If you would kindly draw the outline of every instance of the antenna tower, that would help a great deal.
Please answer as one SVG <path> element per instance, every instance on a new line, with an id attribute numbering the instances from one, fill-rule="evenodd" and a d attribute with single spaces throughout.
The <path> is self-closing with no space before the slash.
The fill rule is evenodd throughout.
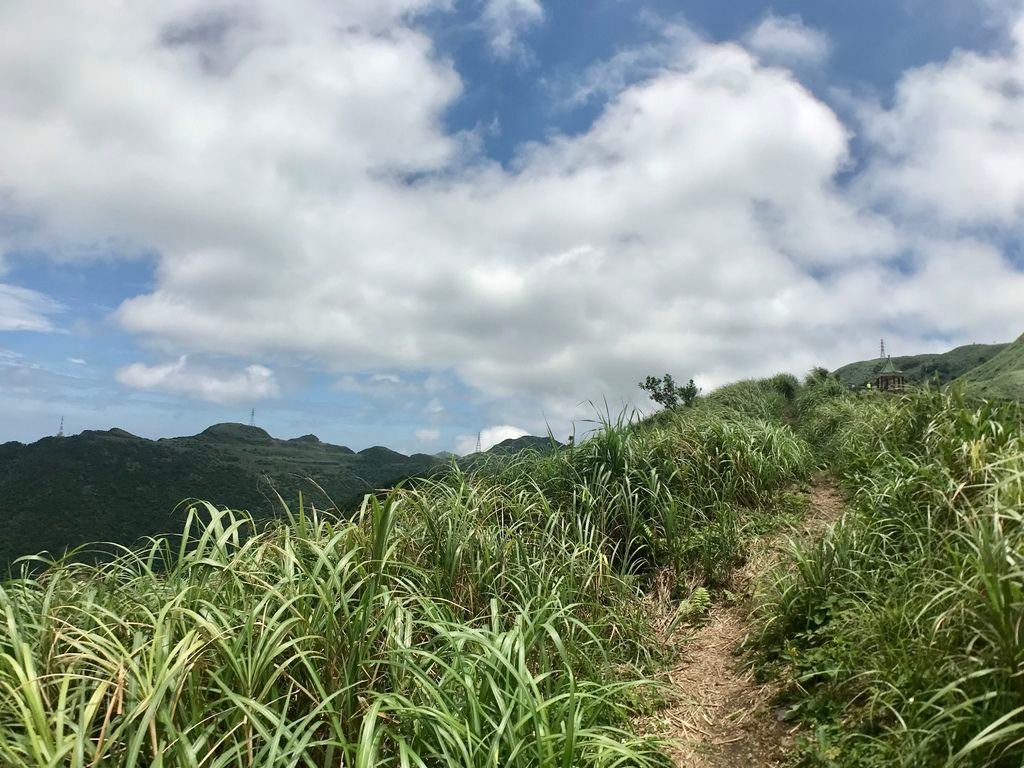
<path id="1" fill-rule="evenodd" d="M 64 437 L 64 418 L 62 415 L 60 419 L 60 424 L 58 432 L 56 436 L 60 438 Z"/>
<path id="2" fill-rule="evenodd" d="M 480 454 L 482 451 L 481 434 L 479 431 L 478 433 L 475 452 Z"/>
<path id="3" fill-rule="evenodd" d="M 885 359 L 886 355 L 885 349 L 884 338 L 881 340 L 880 347 L 880 357 L 881 359 Z"/>
<path id="4" fill-rule="evenodd" d="M 256 409 L 252 408 L 250 414 L 249 426 L 254 427 L 255 425 L 255 410 Z"/>

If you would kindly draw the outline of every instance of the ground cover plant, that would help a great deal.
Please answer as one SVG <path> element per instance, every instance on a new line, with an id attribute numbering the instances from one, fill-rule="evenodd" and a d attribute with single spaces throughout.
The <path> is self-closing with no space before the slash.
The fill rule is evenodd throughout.
<path id="1" fill-rule="evenodd" d="M 1024 764 L 1024 448 L 1018 405 L 968 400 L 962 392 L 921 390 L 905 398 L 850 394 L 823 379 L 807 386 L 796 399 L 800 428 L 821 461 L 837 469 L 850 493 L 850 511 L 821 538 L 799 542 L 764 597 L 758 646 L 763 671 L 788 677 L 791 716 L 813 728 L 799 762 L 824 766 L 1019 766 Z"/>
<path id="2" fill-rule="evenodd" d="M 161 537 L 99 565 L 64 562 L 0 585 L 0 764 L 66 766 L 652 766 L 669 764 L 658 739 L 634 735 L 631 720 L 660 697 L 654 677 L 667 652 L 643 597 L 655 579 L 668 584 L 681 607 L 703 605 L 743 556 L 745 541 L 788 486 L 807 477 L 813 463 L 807 445 L 782 421 L 796 396 L 795 379 L 784 377 L 764 382 L 747 382 L 658 419 L 607 418 L 592 437 L 566 449 L 488 458 L 365 500 L 357 514 L 342 517 L 295 504 L 285 524 L 262 524 L 245 515 L 194 502 L 183 536 Z"/>

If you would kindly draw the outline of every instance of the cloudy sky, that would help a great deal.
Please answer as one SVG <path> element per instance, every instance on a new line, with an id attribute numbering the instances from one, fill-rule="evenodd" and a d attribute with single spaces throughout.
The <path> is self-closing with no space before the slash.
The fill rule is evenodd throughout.
<path id="1" fill-rule="evenodd" d="M 837 365 L 873 355 L 882 336 L 895 354 L 942 350 L 960 343 L 1006 341 L 1024 332 L 1024 11 L 1012 0 L 862 0 L 858 2 L 551 0 L 8 0 L 0 4 L 0 440 L 29 441 L 54 432 L 63 414 L 68 432 L 117 426 L 150 437 L 193 433 L 216 421 L 246 421 L 253 406 L 258 423 L 282 438 L 311 432 L 357 449 L 380 442 L 408 452 L 471 449 L 480 430 L 485 443 L 550 425 L 559 436 L 594 412 L 587 401 L 639 404 L 637 380 L 667 371 L 710 388 L 735 378 Z"/>

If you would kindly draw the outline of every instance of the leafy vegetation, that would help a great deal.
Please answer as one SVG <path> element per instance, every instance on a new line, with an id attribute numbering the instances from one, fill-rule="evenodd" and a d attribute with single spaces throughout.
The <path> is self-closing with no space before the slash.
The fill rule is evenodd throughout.
<path id="1" fill-rule="evenodd" d="M 920 391 L 904 399 L 873 395 L 855 396 L 819 381 L 800 396 L 800 430 L 841 477 L 851 493 L 850 512 L 821 538 L 799 542 L 764 599 L 758 645 L 765 671 L 787 675 L 793 716 L 815 728 L 802 753 L 802 764 L 818 766 L 1020 766 L 1024 760 L 1024 439 L 1018 405 L 968 401 L 961 392 Z"/>
<path id="2" fill-rule="evenodd" d="M 636 733 L 633 723 L 664 699 L 659 672 L 676 651 L 668 635 L 715 610 L 752 543 L 792 513 L 794 492 L 817 467 L 834 469 L 850 493 L 849 511 L 822 534 L 799 539 L 762 584 L 750 646 L 761 674 L 782 680 L 785 711 L 806 729 L 795 763 L 811 766 L 1020 766 L 1024 757 L 1024 434 L 1019 405 L 972 400 L 961 390 L 919 390 L 904 398 L 854 391 L 817 368 L 802 382 L 789 375 L 739 382 L 645 420 L 623 413 L 576 446 L 531 439 L 364 499 L 356 514 L 342 518 L 302 500 L 277 523 L 198 501 L 186 508 L 183 534 L 155 537 L 100 564 L 26 561 L 21 576 L 0 586 L 0 764 L 68 766 L 644 766 L 670 765 L 662 741 Z M 262 446 L 263 436 L 232 428 L 214 438 Z"/>
<path id="3" fill-rule="evenodd" d="M 658 740 L 633 734 L 632 717 L 659 701 L 659 687 L 649 679 L 670 652 L 652 623 L 652 609 L 644 594 L 654 582 L 667 583 L 679 606 L 674 625 L 707 612 L 714 589 L 743 558 L 747 542 L 786 487 L 808 476 L 811 453 L 786 424 L 754 416 L 774 409 L 754 402 L 757 393 L 777 397 L 777 387 L 745 382 L 726 403 L 711 399 L 643 423 L 623 415 L 571 449 L 493 456 L 364 500 L 358 515 L 346 520 L 299 505 L 284 524 L 262 525 L 252 517 L 195 503 L 180 537 L 159 537 L 104 564 L 57 563 L 40 576 L 7 581 L 0 589 L 0 763 L 16 765 L 389 766 L 659 766 L 670 764 Z"/>
<path id="4" fill-rule="evenodd" d="M 642 390 L 646 391 L 652 400 L 667 409 L 674 409 L 680 406 L 690 407 L 701 392 L 691 377 L 686 385 L 676 385 L 672 375 L 667 373 L 662 377 L 647 376 L 645 380 L 638 385 Z"/>
<path id="5" fill-rule="evenodd" d="M 949 352 L 938 354 L 927 354 L 893 357 L 892 361 L 895 367 L 904 373 L 907 382 L 913 384 L 933 383 L 937 379 L 939 384 L 947 384 L 975 368 L 984 364 L 1002 352 L 1009 344 L 971 344 L 955 348 Z M 846 386 L 861 387 L 873 381 L 884 365 L 884 360 L 876 358 L 847 364 L 835 371 L 834 375 Z"/>

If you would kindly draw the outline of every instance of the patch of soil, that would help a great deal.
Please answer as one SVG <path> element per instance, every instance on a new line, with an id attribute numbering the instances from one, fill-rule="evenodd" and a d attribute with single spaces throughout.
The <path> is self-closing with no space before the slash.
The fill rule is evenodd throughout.
<path id="1" fill-rule="evenodd" d="M 763 540 L 744 568 L 736 574 L 734 586 L 741 599 L 732 605 L 715 605 L 707 622 L 695 630 L 684 647 L 680 662 L 668 672 L 668 677 L 679 695 L 676 701 L 639 724 L 642 731 L 670 739 L 672 743 L 669 751 L 676 765 L 691 768 L 775 768 L 784 764 L 791 753 L 798 728 L 779 720 L 772 704 L 777 690 L 775 686 L 756 683 L 749 669 L 743 668 L 738 653 L 749 632 L 752 590 L 756 580 L 778 561 L 790 532 Z M 800 535 L 816 535 L 841 516 L 844 508 L 843 496 L 830 476 L 820 475 L 814 478 L 807 514 L 795 532 Z"/>

